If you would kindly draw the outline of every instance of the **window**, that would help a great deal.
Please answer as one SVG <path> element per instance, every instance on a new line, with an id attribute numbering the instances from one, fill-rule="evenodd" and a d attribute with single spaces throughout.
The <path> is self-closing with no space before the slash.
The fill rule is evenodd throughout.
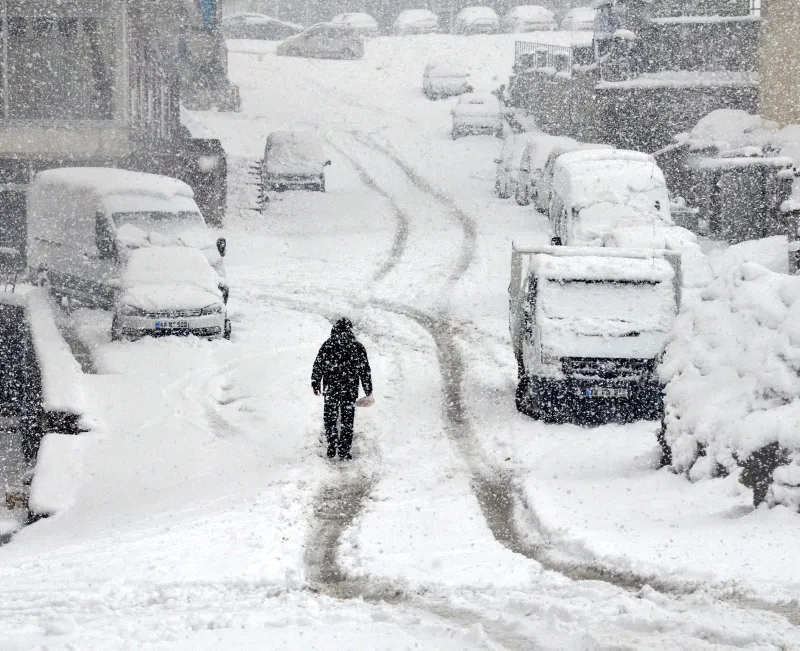
<path id="1" fill-rule="evenodd" d="M 2 92 L 6 99 L 3 118 L 12 119 L 108 119 L 112 118 L 115 53 L 115 38 L 109 26 L 95 18 L 15 17 L 7 18 L 7 29 L 2 32 L 8 54 L 7 67 L 2 76 L 3 83 Z"/>

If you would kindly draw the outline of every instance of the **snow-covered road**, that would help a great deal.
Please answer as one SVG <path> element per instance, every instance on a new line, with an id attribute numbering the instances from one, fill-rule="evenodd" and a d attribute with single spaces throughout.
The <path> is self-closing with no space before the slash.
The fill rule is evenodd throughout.
<path id="1" fill-rule="evenodd" d="M 513 37 L 428 37 L 372 39 L 363 62 L 278 59 L 271 43 L 231 42 L 231 77 L 241 88 L 244 110 L 241 114 L 191 113 L 185 119 L 196 135 L 220 137 L 229 155 L 228 268 L 234 336 L 231 342 L 168 340 L 109 343 L 107 314 L 79 312 L 72 324 L 92 353 L 97 375 L 89 376 L 97 428 L 88 436 L 83 482 L 74 508 L 24 530 L 0 552 L 0 650 L 45 645 L 49 648 L 244 648 L 393 649 L 800 648 L 800 617 L 795 605 L 780 605 L 798 594 L 800 567 L 793 560 L 800 534 L 797 516 L 784 511 L 750 514 L 743 489 L 729 482 L 711 496 L 650 464 L 655 424 L 612 425 L 595 429 L 537 424 L 516 414 L 512 400 L 516 371 L 506 329 L 510 241 L 547 242 L 545 218 L 492 195 L 498 141 L 488 137 L 449 139 L 449 102 L 428 102 L 419 90 L 423 66 L 432 54 L 448 53 L 474 66 L 484 90 L 502 83 L 512 60 Z M 378 401 L 372 409 L 358 411 L 354 463 L 327 462 L 320 454 L 321 404 L 309 391 L 310 365 L 334 318 L 350 314 L 370 354 Z M 332 160 L 325 194 L 298 192 L 273 195 L 264 213 L 255 211 L 257 191 L 250 173 L 269 131 L 295 127 L 317 130 L 327 140 Z"/>

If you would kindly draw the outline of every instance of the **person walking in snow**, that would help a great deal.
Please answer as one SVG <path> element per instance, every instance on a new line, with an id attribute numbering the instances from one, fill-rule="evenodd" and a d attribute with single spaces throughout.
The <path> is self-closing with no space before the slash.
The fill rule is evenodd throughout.
<path id="1" fill-rule="evenodd" d="M 357 401 L 360 406 L 368 406 L 373 403 L 371 371 L 365 347 L 357 341 L 352 331 L 352 322 L 346 318 L 341 318 L 333 325 L 330 338 L 321 346 L 314 363 L 311 378 L 311 384 L 315 395 L 324 394 L 324 425 L 327 442 L 327 458 L 333 458 L 338 454 L 340 459 L 348 460 L 352 459 L 350 451 L 353 435 L 355 408 Z M 365 397 L 358 401 L 359 383 L 363 386 Z M 340 421 L 340 428 L 336 427 Z"/>

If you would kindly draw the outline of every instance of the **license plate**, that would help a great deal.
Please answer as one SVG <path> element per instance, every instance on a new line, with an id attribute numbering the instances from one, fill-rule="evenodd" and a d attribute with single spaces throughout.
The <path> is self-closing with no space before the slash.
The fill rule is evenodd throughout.
<path id="1" fill-rule="evenodd" d="M 189 329 L 189 321 L 178 321 L 166 320 L 164 321 L 155 321 L 155 329 L 158 330 Z"/>
<path id="2" fill-rule="evenodd" d="M 589 398 L 622 398 L 627 399 L 629 396 L 629 392 L 627 388 L 603 387 L 588 387 L 579 392 L 582 397 Z"/>

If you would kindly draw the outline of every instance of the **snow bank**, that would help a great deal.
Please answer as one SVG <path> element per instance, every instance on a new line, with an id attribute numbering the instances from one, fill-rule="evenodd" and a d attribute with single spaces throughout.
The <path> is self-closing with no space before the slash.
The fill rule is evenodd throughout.
<path id="1" fill-rule="evenodd" d="M 89 439 L 83 436 L 68 435 L 51 433 L 46 435 L 42 440 L 30 489 L 29 508 L 32 513 L 48 516 L 68 509 L 75 504 L 78 488 L 82 482 L 82 475 L 85 449 Z"/>
<path id="2" fill-rule="evenodd" d="M 713 461 L 729 468 L 736 467 L 735 458 L 743 459 L 759 448 L 775 441 L 788 449 L 800 449 L 800 433 L 796 426 L 800 416 L 800 291 L 800 278 L 777 273 L 753 262 L 745 262 L 726 269 L 725 259 L 716 261 L 715 279 L 679 317 L 668 345 L 661 373 L 667 384 L 666 438 L 673 450 L 673 464 L 679 471 L 691 471 L 696 464 L 699 445 L 706 449 L 706 466 Z M 734 248 L 725 256 L 728 261 L 747 256 L 753 249 L 746 250 Z M 762 256 L 769 245 L 754 249 Z M 696 477 L 707 476 L 707 472 L 698 473 Z"/>

